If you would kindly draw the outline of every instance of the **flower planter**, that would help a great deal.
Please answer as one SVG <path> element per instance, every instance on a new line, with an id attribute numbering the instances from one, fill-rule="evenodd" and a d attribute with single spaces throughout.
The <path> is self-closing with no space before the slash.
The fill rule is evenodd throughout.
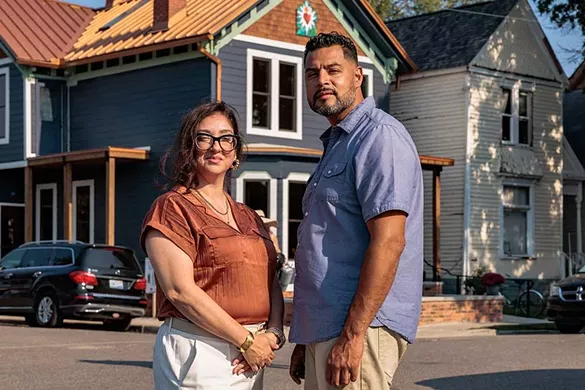
<path id="1" fill-rule="evenodd" d="M 493 285 L 491 286 L 487 286 L 486 289 L 487 295 L 498 295 L 500 292 L 500 285 Z"/>

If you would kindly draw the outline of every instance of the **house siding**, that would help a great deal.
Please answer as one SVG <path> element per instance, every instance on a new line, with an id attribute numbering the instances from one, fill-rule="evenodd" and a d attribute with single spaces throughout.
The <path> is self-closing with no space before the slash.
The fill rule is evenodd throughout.
<path id="1" fill-rule="evenodd" d="M 9 144 L 0 145 L 0 163 L 19 161 L 23 161 L 24 151 L 24 100 L 24 81 L 21 73 L 14 64 L 9 64 L 0 68 L 9 68 L 9 81 L 10 85 L 9 94 L 10 103 L 9 110 L 10 119 L 9 130 Z"/>
<path id="2" fill-rule="evenodd" d="M 559 89 L 538 84 L 533 94 L 533 152 L 543 172 L 543 177 L 534 183 L 534 208 L 535 222 L 534 239 L 536 260 L 500 260 L 501 233 L 500 198 L 502 179 L 498 174 L 499 166 L 501 113 L 498 102 L 500 94 L 500 78 L 476 74 L 472 74 L 471 83 L 470 125 L 473 139 L 473 147 L 470 165 L 471 178 L 470 249 L 472 268 L 480 264 L 488 265 L 502 274 L 509 274 L 515 277 L 532 278 L 542 277 L 549 278 L 559 277 L 561 273 L 560 261 L 562 222 L 562 127 L 561 122 L 562 112 L 561 93 Z"/>
<path id="3" fill-rule="evenodd" d="M 82 81 L 76 86 L 70 88 L 71 100 L 71 150 L 78 150 L 114 146 L 131 148 L 150 146 L 150 160 L 120 162 L 116 163 L 116 194 L 115 243 L 136 249 L 140 261 L 145 257 L 139 246 L 139 235 L 143 217 L 160 190 L 156 185 L 160 158 L 173 142 L 180 126 L 183 115 L 209 97 L 211 92 L 211 63 L 205 59 L 195 59 Z M 74 180 L 95 179 L 95 242 L 103 242 L 105 238 L 105 164 L 93 168 L 93 173 L 79 176 L 74 166 Z"/>
<path id="4" fill-rule="evenodd" d="M 318 137 L 330 126 L 326 118 L 313 112 L 307 102 L 305 86 L 302 80 L 302 93 L 300 97 L 302 108 L 302 140 L 296 140 L 258 135 L 247 134 L 246 124 L 247 72 L 247 50 L 251 49 L 284 55 L 302 58 L 303 52 L 234 40 L 221 49 L 218 56 L 223 62 L 222 85 L 222 98 L 236 109 L 239 115 L 239 125 L 248 143 L 269 143 L 289 146 L 322 149 L 322 144 Z M 388 112 L 388 85 L 384 84 L 382 75 L 370 64 L 361 64 L 361 66 L 368 69 L 373 69 L 374 75 L 374 96 L 379 107 Z"/>
<path id="5" fill-rule="evenodd" d="M 402 122 L 410 133 L 420 154 L 451 158 L 455 160 L 455 165 L 444 169 L 441 174 L 441 224 L 440 249 L 442 266 L 455 274 L 461 274 L 463 254 L 462 250 L 464 229 L 463 222 L 465 175 L 466 129 L 466 91 L 465 87 L 466 73 L 461 73 L 401 81 L 399 90 L 392 90 L 390 94 L 390 110 L 392 115 Z M 424 170 L 425 204 L 424 216 L 425 224 L 425 259 L 431 264 L 433 259 L 432 220 L 432 172 Z M 432 275 L 432 268 L 426 267 L 426 275 Z"/>
<path id="6" fill-rule="evenodd" d="M 472 65 L 514 73 L 552 80 L 559 79 L 558 73 L 553 70 L 554 64 L 550 54 L 545 48 L 544 44 L 538 44 L 538 40 L 543 40 L 544 36 L 538 27 L 538 22 L 526 1 L 522 0 L 512 11 L 491 37 L 480 52 L 472 62 Z"/>

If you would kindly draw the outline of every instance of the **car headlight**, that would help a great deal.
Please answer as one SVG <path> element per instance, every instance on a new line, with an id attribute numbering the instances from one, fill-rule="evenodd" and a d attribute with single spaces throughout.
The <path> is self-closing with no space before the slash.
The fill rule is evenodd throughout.
<path id="1" fill-rule="evenodd" d="M 554 284 L 552 284 L 550 288 L 550 291 L 549 296 L 553 297 L 555 296 L 559 296 L 560 294 L 560 287 Z"/>

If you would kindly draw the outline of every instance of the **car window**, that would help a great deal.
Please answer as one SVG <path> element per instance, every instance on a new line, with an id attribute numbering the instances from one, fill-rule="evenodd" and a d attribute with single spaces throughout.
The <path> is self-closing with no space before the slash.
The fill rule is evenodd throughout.
<path id="1" fill-rule="evenodd" d="M 69 265 L 73 263 L 73 254 L 72 250 L 68 249 L 60 248 L 56 248 L 54 254 L 53 258 L 52 265 L 58 266 Z"/>
<path id="2" fill-rule="evenodd" d="M 115 248 L 87 248 L 84 253 L 82 263 L 84 268 L 101 269 L 120 269 L 141 270 L 132 251 Z"/>
<path id="3" fill-rule="evenodd" d="M 20 267 L 36 267 L 49 266 L 50 262 L 52 256 L 53 250 L 52 248 L 40 248 L 38 249 L 29 249 L 24 256 L 21 262 Z"/>
<path id="4" fill-rule="evenodd" d="M 0 264 L 1 269 L 8 269 L 18 267 L 20 264 L 24 254 L 27 251 L 23 250 L 14 250 L 6 255 L 1 261 Z"/>

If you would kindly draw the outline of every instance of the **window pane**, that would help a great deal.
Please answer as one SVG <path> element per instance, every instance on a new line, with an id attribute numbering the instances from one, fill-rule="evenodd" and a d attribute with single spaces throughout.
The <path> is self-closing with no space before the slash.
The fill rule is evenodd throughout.
<path id="1" fill-rule="evenodd" d="M 72 264 L 73 262 L 73 255 L 71 250 L 65 249 L 55 249 L 54 257 L 53 260 L 52 265 L 65 265 Z"/>
<path id="2" fill-rule="evenodd" d="M 90 186 L 85 186 L 81 187 L 76 187 L 76 235 L 75 239 L 88 243 L 90 242 Z"/>
<path id="3" fill-rule="evenodd" d="M 293 97 L 296 95 L 295 92 L 296 91 L 295 72 L 296 67 L 297 66 L 283 63 L 280 63 L 279 67 L 280 69 L 280 78 L 279 82 L 280 86 L 280 96 L 286 96 Z"/>
<path id="4" fill-rule="evenodd" d="M 520 92 L 519 97 L 519 116 L 528 116 L 528 106 L 529 102 L 528 93 L 524 92 Z"/>
<path id="5" fill-rule="evenodd" d="M 0 107 L 4 107 L 6 103 L 6 97 L 7 99 L 6 92 L 6 75 L 2 74 L 4 75 L 0 75 Z"/>
<path id="6" fill-rule="evenodd" d="M 82 259 L 82 268 L 105 269 L 111 270 L 118 269 L 141 270 L 133 252 L 129 250 L 106 248 L 93 248 L 89 247 L 84 251 Z"/>
<path id="7" fill-rule="evenodd" d="M 253 59 L 253 92 L 259 92 L 270 93 L 270 60 Z"/>
<path id="8" fill-rule="evenodd" d="M 502 116 L 502 140 L 505 141 L 510 141 L 511 139 L 511 118 L 508 116 Z"/>
<path id="9" fill-rule="evenodd" d="M 2 139 L 6 137 L 6 111 L 5 107 L 0 107 L 0 139 Z"/>
<path id="10" fill-rule="evenodd" d="M 269 103 L 270 101 L 269 96 L 253 94 L 253 103 L 252 113 L 253 117 L 252 119 L 252 123 L 254 127 L 260 127 L 269 128 L 270 120 L 270 110 Z"/>
<path id="11" fill-rule="evenodd" d="M 281 97 L 279 100 L 279 129 L 287 131 L 296 131 L 295 118 L 295 98 L 287 98 Z"/>
<path id="12" fill-rule="evenodd" d="M 503 97 L 505 102 L 505 106 L 504 113 L 507 114 L 512 114 L 512 109 L 511 94 L 511 90 L 507 89 L 503 89 L 502 91 L 503 93 Z"/>
<path id="13" fill-rule="evenodd" d="M 529 206 L 529 187 L 519 187 L 505 186 L 503 190 L 503 201 L 505 205 L 514 206 Z"/>
<path id="14" fill-rule="evenodd" d="M 526 211 L 509 210 L 505 210 L 504 215 L 504 252 L 509 255 L 520 254 L 527 254 L 527 215 Z"/>
<path id="15" fill-rule="evenodd" d="M 529 123 L 528 119 L 524 119 L 520 118 L 519 121 L 519 143 L 528 145 L 529 143 L 530 145 L 530 134 Z"/>
<path id="16" fill-rule="evenodd" d="M 23 258 L 21 263 L 21 267 L 32 267 L 49 266 L 51 258 L 53 252 L 53 248 L 47 248 L 45 249 L 31 249 L 27 251 Z"/>
<path id="17" fill-rule="evenodd" d="M 245 191 L 244 203 L 248 206 L 254 210 L 263 210 L 265 215 L 271 217 L 268 209 L 269 201 L 269 190 L 268 192 L 269 183 L 267 180 L 259 181 L 250 181 L 246 180 L 244 183 Z"/>
<path id="18" fill-rule="evenodd" d="M 289 258 L 294 259 L 294 255 L 297 245 L 297 231 L 303 217 L 302 210 L 302 199 L 307 186 L 305 183 L 289 183 L 289 203 L 288 207 L 289 211 L 289 221 L 288 223 L 289 233 L 288 254 Z"/>
<path id="19" fill-rule="evenodd" d="M 53 240 L 53 189 L 45 189 L 40 191 L 40 240 Z"/>
<path id="20" fill-rule="evenodd" d="M 0 264 L 1 268 L 3 269 L 7 269 L 16 267 L 20 264 L 22 259 L 25 252 L 24 250 L 14 250 L 5 256 L 2 260 Z"/>
<path id="21" fill-rule="evenodd" d="M 369 96 L 368 95 L 368 88 L 369 84 L 368 75 L 363 75 L 363 79 L 361 87 L 362 95 L 365 97 Z"/>

